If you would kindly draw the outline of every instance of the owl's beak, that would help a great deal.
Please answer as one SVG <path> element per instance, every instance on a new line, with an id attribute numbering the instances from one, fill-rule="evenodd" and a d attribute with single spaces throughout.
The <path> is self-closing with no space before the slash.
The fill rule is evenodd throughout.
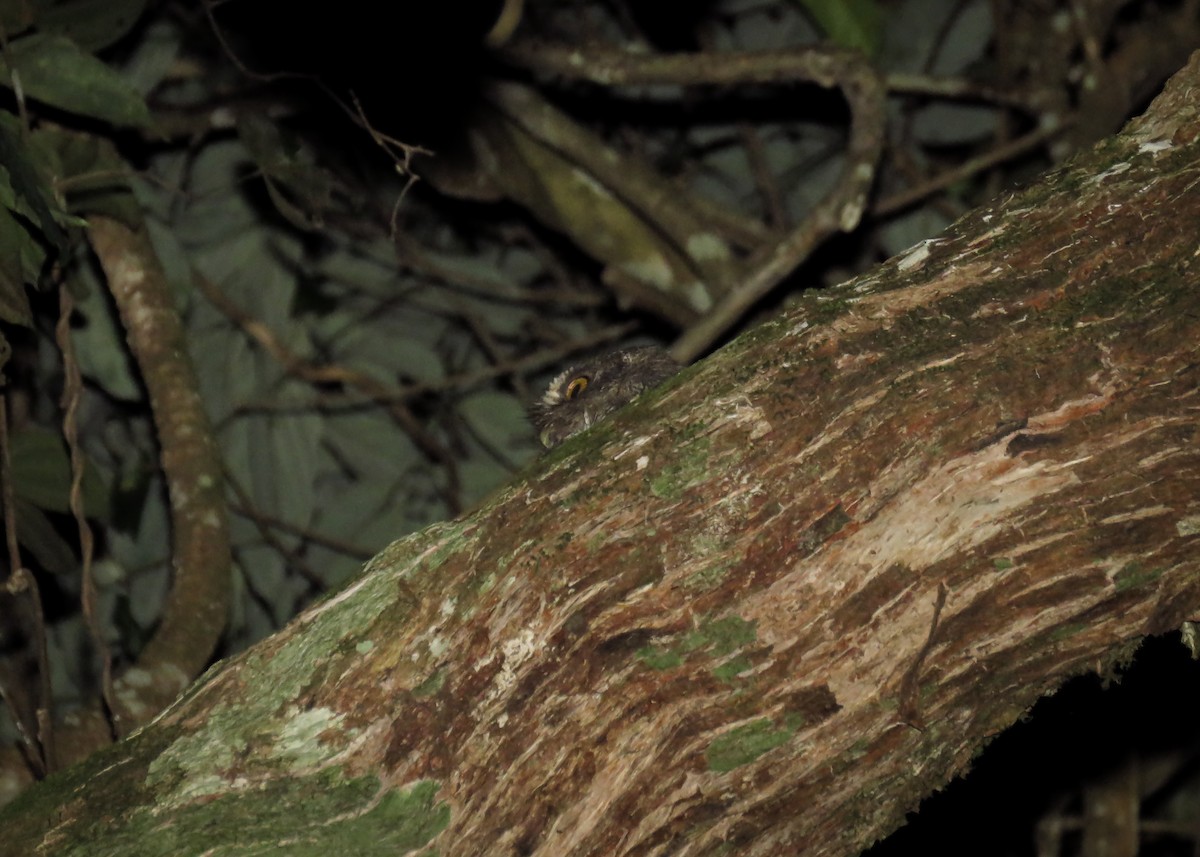
<path id="1" fill-rule="evenodd" d="M 553 446 L 552 440 L 553 440 L 550 429 L 546 429 L 538 436 L 542 446 L 548 449 Z"/>

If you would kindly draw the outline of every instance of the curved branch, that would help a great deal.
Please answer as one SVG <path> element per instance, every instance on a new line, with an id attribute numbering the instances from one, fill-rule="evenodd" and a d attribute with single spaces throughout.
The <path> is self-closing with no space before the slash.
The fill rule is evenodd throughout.
<path id="1" fill-rule="evenodd" d="M 802 222 L 780 240 L 761 247 L 738 272 L 732 286 L 706 315 L 693 324 L 672 347 L 673 356 L 681 362 L 689 362 L 710 346 L 803 261 L 822 241 L 839 231 L 852 231 L 860 221 L 884 141 L 884 83 L 859 52 L 821 45 L 801 51 L 734 54 L 715 53 L 648 56 L 613 50 L 528 42 L 515 44 L 501 52 L 509 61 L 532 70 L 609 86 L 645 84 L 713 85 L 809 83 L 841 91 L 849 104 L 852 118 L 845 164 L 836 184 Z"/>
<path id="2" fill-rule="evenodd" d="M 134 230 L 113 219 L 97 215 L 89 218 L 90 241 L 105 273 L 135 359 L 147 389 L 157 431 L 172 515 L 174 580 L 157 629 L 134 666 L 115 681 L 114 711 L 122 734 L 147 721 L 172 701 L 208 664 L 228 620 L 231 554 L 220 455 L 203 403 L 167 279 L 144 227 Z"/>

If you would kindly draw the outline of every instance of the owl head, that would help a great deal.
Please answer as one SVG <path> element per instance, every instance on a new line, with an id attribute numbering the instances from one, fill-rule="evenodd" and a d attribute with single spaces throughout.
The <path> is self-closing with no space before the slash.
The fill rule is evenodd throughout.
<path id="1" fill-rule="evenodd" d="M 550 448 L 604 419 L 644 391 L 658 385 L 677 372 L 680 368 L 665 350 L 656 345 L 615 351 L 572 366 L 554 378 L 540 400 L 531 407 L 530 417 L 543 445 Z"/>

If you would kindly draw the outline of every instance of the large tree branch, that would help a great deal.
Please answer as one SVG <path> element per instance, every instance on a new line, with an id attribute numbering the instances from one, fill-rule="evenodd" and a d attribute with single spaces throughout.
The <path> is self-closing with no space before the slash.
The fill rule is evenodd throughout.
<path id="1" fill-rule="evenodd" d="M 1071 675 L 1115 664 L 1145 635 L 1171 631 L 1200 608 L 1200 284 L 1195 225 L 1200 217 L 1200 54 L 1140 122 L 1030 189 L 966 217 L 942 237 L 852 283 L 806 297 L 795 310 L 745 336 L 611 421 L 574 439 L 475 514 L 393 544 L 350 586 L 251 651 L 219 667 L 158 721 L 89 764 L 33 791 L 2 819 L 10 843 L 54 845 L 56 855 L 102 845 L 113 853 L 152 841 L 177 853 L 354 852 L 461 855 L 852 854 L 897 826 L 922 797 L 962 771 L 982 745 Z"/>

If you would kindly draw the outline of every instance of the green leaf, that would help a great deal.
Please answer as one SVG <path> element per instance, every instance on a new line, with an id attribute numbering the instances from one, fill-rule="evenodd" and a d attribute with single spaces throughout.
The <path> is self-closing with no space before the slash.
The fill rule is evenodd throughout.
<path id="1" fill-rule="evenodd" d="M 256 114 L 246 114 L 238 119 L 238 135 L 262 172 L 270 198 L 281 215 L 300 229 L 309 230 L 320 228 L 325 213 L 332 207 L 333 185 L 332 175 L 326 170 L 313 163 L 311 156 L 272 122 Z"/>
<path id="2" fill-rule="evenodd" d="M 64 36 L 36 32 L 11 42 L 0 63 L 0 84 L 13 88 L 12 71 L 17 70 L 22 91 L 29 97 L 73 113 L 95 118 L 121 126 L 147 127 L 151 122 L 149 111 L 143 99 L 117 72 Z"/>
<path id="3" fill-rule="evenodd" d="M 18 541 L 36 560 L 41 567 L 52 574 L 64 577 L 75 576 L 79 563 L 72 547 L 57 530 L 52 522 L 41 509 L 29 501 L 19 497 L 13 502 L 16 512 Z"/>
<path id="4" fill-rule="evenodd" d="M 71 478 L 69 458 L 61 437 L 50 431 L 38 428 L 30 428 L 10 436 L 11 476 L 15 496 L 26 500 L 42 510 L 65 513 L 69 512 L 69 493 Z M 88 462 L 85 466 L 83 485 L 84 511 L 90 517 L 107 518 L 107 497 L 98 473 Z"/>
<path id="5" fill-rule="evenodd" d="M 875 0 L 802 0 L 802 5 L 817 24 L 833 42 L 844 47 L 860 49 L 869 57 L 876 56 L 882 40 L 884 16 Z"/>
<path id="6" fill-rule="evenodd" d="M 58 204 L 48 182 L 35 163 L 34 155 L 19 134 L 19 125 L 13 117 L 0 113 L 0 203 L 25 217 L 39 228 L 48 242 L 57 248 L 60 254 L 65 254 L 69 246 L 68 235 L 63 226 L 71 218 Z"/>
<path id="7" fill-rule="evenodd" d="M 95 52 L 109 46 L 117 41 L 132 29 L 146 8 L 146 0 L 69 0 L 56 3 L 42 10 L 37 17 L 39 31 L 58 34 L 69 38 L 85 51 Z"/>
<path id="8" fill-rule="evenodd" d="M 70 332 L 82 374 L 114 398 L 128 402 L 137 402 L 143 399 L 144 393 L 125 343 L 124 333 L 111 300 L 106 298 L 104 286 L 97 280 L 91 269 L 84 266 L 74 266 L 70 273 L 68 287 L 76 297 L 75 310 L 79 323 L 73 325 Z"/>
<path id="9" fill-rule="evenodd" d="M 165 20 L 158 20 L 147 25 L 130 47 L 130 54 L 122 63 L 121 70 L 123 76 L 135 90 L 145 96 L 159 86 L 175 69 L 182 46 L 183 35 L 180 28 Z"/>
<path id="10" fill-rule="evenodd" d="M 25 243 L 34 243 L 34 239 L 6 207 L 0 206 L 0 320 L 29 327 L 32 321 L 31 309 L 25 291 L 25 278 L 22 259 L 23 255 L 22 248 Z"/>
<path id="11" fill-rule="evenodd" d="M 56 180 L 70 212 L 74 214 L 101 214 L 109 216 L 132 228 L 137 228 L 143 221 L 142 211 L 129 185 L 128 177 L 131 171 L 109 140 L 90 134 L 49 126 L 34 131 L 30 139 L 30 150 Z"/>

